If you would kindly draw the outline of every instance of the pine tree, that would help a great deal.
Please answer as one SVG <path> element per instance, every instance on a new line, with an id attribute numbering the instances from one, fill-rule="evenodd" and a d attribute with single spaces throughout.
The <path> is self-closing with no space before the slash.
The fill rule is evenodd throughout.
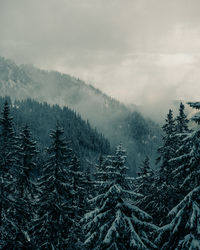
<path id="1" fill-rule="evenodd" d="M 95 175 L 94 173 L 97 182 L 99 182 L 99 186 L 103 180 L 102 179 L 102 175 L 101 173 L 105 171 L 105 160 L 103 156 L 101 154 L 98 159 L 98 162 L 95 167 Z M 98 183 L 96 183 L 97 185 L 98 187 Z"/>
<path id="2" fill-rule="evenodd" d="M 146 156 L 140 167 L 140 172 L 138 172 L 138 176 L 147 176 L 151 171 L 150 165 L 150 161 L 148 156 Z"/>
<path id="3" fill-rule="evenodd" d="M 159 234 L 156 240 L 156 242 L 161 250 L 185 249 L 198 250 L 200 249 L 200 186 L 191 191 L 176 207 L 172 209 L 168 215 L 168 219 L 170 220 L 170 223 L 163 227 L 159 230 Z"/>
<path id="4" fill-rule="evenodd" d="M 154 179 L 154 174 L 153 170 L 150 166 L 149 158 L 150 157 L 146 156 L 140 167 L 140 172 L 136 173 L 138 174 L 138 177 L 136 179 L 136 189 L 135 191 L 141 194 L 143 194 L 143 196 L 147 196 L 149 194 L 150 190 L 150 188 Z"/>
<path id="5" fill-rule="evenodd" d="M 159 170 L 155 172 L 154 180 L 151 187 L 149 196 L 145 198 L 145 204 L 147 204 L 146 209 L 151 215 L 154 219 L 154 223 L 159 225 L 163 223 L 165 217 L 168 213 L 174 206 L 176 202 L 176 195 L 177 190 L 173 182 L 172 178 L 173 166 L 169 161 L 176 155 L 176 151 L 175 126 L 175 121 L 173 117 L 173 113 L 171 108 L 167 116 L 166 122 L 162 128 L 164 133 L 162 146 L 158 150 L 159 155 L 157 163 L 160 163 Z"/>
<path id="6" fill-rule="evenodd" d="M 185 114 L 185 107 L 183 103 L 181 101 L 179 109 L 179 114 L 176 118 L 176 133 L 182 134 L 189 131 L 188 125 L 189 121 L 187 118 L 187 116 Z"/>
<path id="7" fill-rule="evenodd" d="M 71 188 L 71 193 L 72 193 L 70 201 L 68 201 L 70 205 L 68 212 L 69 215 L 72 221 L 72 225 L 69 231 L 68 238 L 68 249 L 83 249 L 83 235 L 80 221 L 86 211 L 86 204 L 87 192 L 84 186 L 85 180 L 85 178 L 82 170 L 81 169 L 80 164 L 78 158 L 74 155 L 72 158 L 71 163 L 69 167 L 69 171 Z"/>
<path id="8" fill-rule="evenodd" d="M 94 183 L 93 176 L 91 169 L 91 166 L 89 165 L 87 165 L 86 169 L 83 170 L 84 180 L 84 188 L 86 191 L 86 202 L 87 204 L 87 200 L 92 198 L 93 197 L 94 197 L 95 190 L 96 188 Z"/>
<path id="9" fill-rule="evenodd" d="M 33 178 L 33 172 L 36 165 L 35 158 L 37 154 L 35 142 L 31 138 L 31 134 L 28 126 L 25 126 L 20 135 L 17 141 L 19 145 L 15 145 L 15 168 L 13 172 L 15 178 L 12 183 L 10 191 L 12 191 L 12 195 L 9 197 L 10 205 L 7 210 L 7 226 L 5 231 L 7 235 L 6 241 L 4 245 L 4 249 L 29 249 L 32 247 L 31 244 L 30 227 L 31 228 L 34 215 L 34 209 L 35 205 L 34 200 L 34 196 L 36 193 L 36 189 Z"/>
<path id="10" fill-rule="evenodd" d="M 179 150 L 183 143 L 184 138 L 190 133 L 188 126 L 188 120 L 184 112 L 184 106 L 181 102 L 179 110 L 179 114 L 174 121 L 171 109 L 167 117 L 166 123 L 163 127 L 164 134 L 163 141 L 163 147 L 161 147 L 161 156 L 163 156 L 163 160 L 159 171 L 156 175 L 155 181 L 152 187 L 151 193 L 152 199 L 148 199 L 149 203 L 147 207 L 148 209 L 147 211 L 152 215 L 156 224 L 161 224 L 161 225 L 165 223 L 165 217 L 172 208 L 184 197 L 179 185 L 180 179 L 176 174 L 178 172 L 177 163 L 173 159 L 177 157 L 180 153 Z M 149 209 L 152 211 L 151 213 Z"/>
<path id="11" fill-rule="evenodd" d="M 95 172 L 94 174 L 95 180 L 93 181 L 95 189 L 95 192 L 94 197 L 97 193 L 98 194 L 105 191 L 103 189 L 105 185 L 103 185 L 108 178 L 108 176 L 106 170 L 107 167 L 105 166 L 111 164 L 112 159 L 111 161 L 112 156 L 107 156 L 107 158 L 106 158 L 101 155 L 100 154 L 97 164 L 95 166 Z"/>
<path id="12" fill-rule="evenodd" d="M 200 199 L 199 201 L 200 193 L 199 185 L 200 181 L 200 167 L 199 163 L 200 157 L 199 149 L 200 145 L 200 131 L 198 127 L 196 131 L 189 131 L 188 126 L 183 126 L 180 130 L 180 126 L 177 135 L 178 135 L 180 139 L 179 144 L 179 148 L 176 153 L 177 154 L 175 158 L 171 159 L 171 162 L 176 165 L 176 169 L 172 173 L 172 180 L 178 183 L 178 189 L 175 193 L 178 203 L 180 198 L 184 199 L 170 211 L 167 218 L 168 224 L 160 229 L 160 232 L 156 242 L 159 245 L 160 249 L 193 249 L 195 250 L 200 248 L 200 235 L 199 231 L 200 221 Z M 200 103 L 189 103 L 191 107 L 195 108 L 200 109 Z M 199 124 L 200 120 L 198 113 L 192 118 L 195 122 Z M 185 194 L 186 198 L 182 198 Z M 187 118 L 183 116 L 184 120 Z"/>
<path id="13" fill-rule="evenodd" d="M 72 194 L 70 191 L 70 186 L 69 163 L 71 159 L 67 158 L 71 154 L 71 150 L 68 149 L 68 144 L 65 139 L 63 131 L 57 123 L 56 129 L 51 131 L 50 137 L 52 141 L 50 146 L 48 149 L 48 154 L 49 156 L 47 162 L 43 168 L 43 172 L 42 176 L 40 180 L 40 185 L 41 193 L 38 202 L 39 206 L 38 213 L 38 217 L 34 229 L 35 233 L 34 237 L 38 247 L 38 249 L 68 249 L 67 241 L 67 237 L 70 229 L 73 223 L 68 213 L 69 209 L 68 203 L 72 196 Z"/>
<path id="14" fill-rule="evenodd" d="M 176 184 L 177 189 L 180 189 L 180 186 L 182 181 L 183 176 L 181 176 L 181 172 L 180 172 L 178 167 L 176 166 L 180 165 L 178 161 L 179 157 L 183 154 L 183 152 L 185 149 L 185 147 L 183 151 L 183 146 L 185 143 L 187 139 L 186 138 L 190 135 L 192 131 L 190 130 L 189 129 L 188 125 L 189 121 L 187 118 L 187 117 L 184 112 L 185 107 L 184 106 L 182 103 L 180 103 L 179 114 L 176 119 L 176 129 L 175 134 L 176 152 L 175 156 L 170 160 L 170 164 L 174 166 L 173 168 L 172 177 L 174 184 L 175 186 Z M 177 196 L 179 195 L 179 199 L 176 199 L 180 201 L 183 197 L 180 192 Z"/>
<path id="15" fill-rule="evenodd" d="M 151 201 L 154 187 L 153 186 L 155 179 L 155 174 L 153 170 L 150 166 L 149 158 L 147 155 L 140 167 L 140 172 L 138 172 L 138 176 L 135 180 L 135 185 L 134 191 L 139 194 L 140 194 L 136 200 L 135 203 L 138 207 L 142 209 L 146 212 L 150 214 L 152 213 L 152 210 L 148 208 Z"/>
<path id="16" fill-rule="evenodd" d="M 162 128 L 164 133 L 163 138 L 162 137 L 163 142 L 162 146 L 158 149 L 159 156 L 157 161 L 158 163 L 160 162 L 161 163 L 160 168 L 160 181 L 166 183 L 166 185 L 170 184 L 171 180 L 171 174 L 173 170 L 172 167 L 169 162 L 175 155 L 176 150 L 175 145 L 175 122 L 173 118 L 173 113 L 171 109 L 170 109 L 168 115 L 167 113 L 167 117 L 166 122 Z"/>
<path id="17" fill-rule="evenodd" d="M 168 185 L 167 186 L 165 182 L 161 183 L 160 182 L 160 173 L 157 171 L 155 171 L 154 176 L 154 178 L 151 186 L 149 190 L 149 195 L 145 196 L 141 201 L 140 206 L 141 207 L 154 218 L 153 219 L 154 224 L 159 225 L 159 226 L 165 224 L 165 218 L 166 216 L 172 208 L 176 205 L 178 201 L 177 198 L 177 194 L 179 194 L 179 192 L 177 188 L 173 185 L 172 184 Z"/>
<path id="18" fill-rule="evenodd" d="M 9 247 L 26 249 L 30 249 L 31 245 L 31 232 L 32 222 L 34 218 L 35 212 L 34 210 L 35 206 L 35 197 L 37 194 L 37 190 L 36 185 L 34 181 L 34 171 L 36 168 L 36 158 L 37 154 L 36 143 L 31 137 L 31 133 L 29 127 L 26 125 L 22 130 L 18 139 L 18 144 L 16 147 L 16 155 L 15 172 L 16 180 L 13 184 L 13 188 L 15 189 L 14 196 L 14 200 L 10 214 L 10 220 L 12 220 L 12 224 L 11 226 L 12 232 L 15 237 L 13 241 L 9 243 Z M 12 228 L 13 223 L 17 227 L 13 230 Z"/>
<path id="19" fill-rule="evenodd" d="M 13 166 L 14 159 L 12 154 L 15 146 L 15 136 L 13 126 L 13 118 L 10 113 L 10 108 L 8 102 L 9 101 L 5 101 L 1 119 L 0 121 L 1 129 L 1 138 L 0 142 L 1 142 L 0 146 L 1 154 L 0 158 L 1 162 L 1 166 L 2 168 L 4 167 L 8 169 Z"/>
<path id="20" fill-rule="evenodd" d="M 1 119 L 0 122 L 1 131 L 0 136 L 0 247 L 4 248 L 3 247 L 7 242 L 13 238 L 12 234 L 9 233 L 10 223 L 8 213 L 12 206 L 13 200 L 13 194 L 12 185 L 14 181 L 14 166 L 15 160 L 14 156 L 15 148 L 14 150 L 15 144 L 15 140 L 16 140 L 13 127 L 13 119 L 10 114 L 10 108 L 8 102 L 9 101 L 5 101 Z"/>
<path id="21" fill-rule="evenodd" d="M 177 167 L 174 171 L 173 173 L 173 177 L 176 181 L 178 184 L 181 191 L 182 195 L 186 195 L 188 193 L 193 189 L 198 186 L 198 184 L 200 181 L 200 166 L 199 168 L 200 155 L 199 151 L 200 145 L 200 128 L 198 127 L 193 131 L 186 131 L 182 135 L 182 141 L 179 148 L 177 152 L 178 152 L 177 156 L 171 160 Z M 191 119 L 194 121 L 198 124 L 200 124 L 200 119 L 199 114 L 197 114 Z M 196 102 L 194 103 L 189 103 L 190 106 L 197 109 L 200 109 L 200 103 Z"/>
<path id="22" fill-rule="evenodd" d="M 96 207 L 90 212 L 86 214 L 83 220 L 85 224 L 86 236 L 85 245 L 86 249 L 111 249 L 115 250 L 128 249 L 141 249 L 156 248 L 153 243 L 149 240 L 148 236 L 151 231 L 158 229 L 150 223 L 151 217 L 137 207 L 132 204 L 131 199 L 132 197 L 137 195 L 130 190 L 128 190 L 126 179 L 126 172 L 127 168 L 125 165 L 126 155 L 121 145 L 116 148 L 115 155 L 111 156 L 112 162 L 109 160 L 106 169 L 108 178 L 104 182 L 105 187 L 103 188 L 104 192 L 97 195 L 91 202 L 96 204 Z"/>

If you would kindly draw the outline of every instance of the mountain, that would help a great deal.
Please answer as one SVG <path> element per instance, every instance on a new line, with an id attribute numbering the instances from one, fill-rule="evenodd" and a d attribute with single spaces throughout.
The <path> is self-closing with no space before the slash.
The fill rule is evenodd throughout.
<path id="1" fill-rule="evenodd" d="M 112 146 L 113 146 L 122 141 L 128 152 L 128 160 L 132 173 L 135 174 L 138 164 L 142 161 L 147 153 L 154 163 L 155 153 L 157 148 L 160 143 L 161 132 L 160 127 L 149 119 L 145 119 L 142 115 L 135 111 L 133 111 L 118 101 L 106 95 L 99 90 L 74 77 L 54 71 L 47 71 L 39 69 L 31 65 L 24 65 L 18 66 L 13 62 L 4 58 L 0 57 L 0 86 L 1 96 L 10 96 L 12 99 L 23 100 L 27 98 L 32 98 L 40 102 L 46 102 L 52 105 L 56 104 L 62 107 L 66 106 L 80 114 L 83 119 L 87 120 L 110 140 Z"/>
<path id="2" fill-rule="evenodd" d="M 40 154 L 45 158 L 46 148 L 50 143 L 50 139 L 49 135 L 51 130 L 55 128 L 57 121 L 59 121 L 59 124 L 63 127 L 65 134 L 70 146 L 81 160 L 81 163 L 86 162 L 93 162 L 98 158 L 100 154 L 106 154 L 110 152 L 110 145 L 108 140 L 101 134 L 97 132 L 97 130 L 93 129 L 89 123 L 81 119 L 82 118 L 73 111 L 66 107 L 62 108 L 57 105 L 50 106 L 49 104 L 45 103 L 40 103 L 34 100 L 29 99 L 21 101 L 12 101 L 7 97 L 0 97 L 0 109 L 2 112 L 5 100 L 7 100 L 10 104 L 11 109 L 11 113 L 13 117 L 14 125 L 16 133 L 19 134 L 23 126 L 26 124 L 30 127 L 34 138 L 37 142 Z"/>

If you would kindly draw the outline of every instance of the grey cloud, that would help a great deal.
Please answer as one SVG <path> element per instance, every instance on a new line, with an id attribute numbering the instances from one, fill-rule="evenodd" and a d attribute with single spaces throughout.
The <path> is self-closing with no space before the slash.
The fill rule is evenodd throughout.
<path id="1" fill-rule="evenodd" d="M 200 76 L 198 72 L 200 48 L 200 17 L 199 12 L 200 4 L 199 0 L 177 0 L 171 1 L 151 0 L 43 0 L 0 0 L 0 55 L 13 59 L 20 63 L 31 63 L 46 69 L 54 69 L 80 77 L 111 95 L 127 103 L 133 103 L 150 102 L 155 103 L 163 99 L 176 98 L 198 98 L 196 93 L 199 86 Z M 188 84 L 195 86 L 189 89 Z"/>

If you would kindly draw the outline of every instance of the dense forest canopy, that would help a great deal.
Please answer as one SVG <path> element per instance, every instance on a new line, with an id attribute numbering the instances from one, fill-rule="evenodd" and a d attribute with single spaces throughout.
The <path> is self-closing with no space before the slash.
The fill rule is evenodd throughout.
<path id="1" fill-rule="evenodd" d="M 130 177 L 127 164 L 127 154 L 121 142 L 113 151 L 110 147 L 109 142 L 86 122 L 68 108 L 61 108 L 57 106 L 50 106 L 46 103 L 42 104 L 32 100 L 10 102 L 12 101 L 8 98 L 1 98 L 0 139 L 0 249 L 113 249 L 117 250 L 134 249 L 187 249 L 198 250 L 200 246 L 200 167 L 199 163 L 200 129 L 198 124 L 194 130 L 189 127 L 189 121 L 185 113 L 185 107 L 181 102 L 178 116 L 174 117 L 172 109 L 167 115 L 163 130 L 162 144 L 158 149 L 157 169 L 152 168 L 148 155 L 141 164 L 136 178 Z M 200 109 L 199 103 L 188 103 L 193 109 Z M 198 111 L 192 119 L 199 124 L 200 119 Z M 48 127 L 48 131 L 44 130 Z"/>

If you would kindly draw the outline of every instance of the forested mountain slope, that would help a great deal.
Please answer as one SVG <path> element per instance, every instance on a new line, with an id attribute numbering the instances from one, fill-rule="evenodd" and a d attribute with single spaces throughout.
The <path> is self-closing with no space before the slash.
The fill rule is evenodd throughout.
<path id="1" fill-rule="evenodd" d="M 89 120 L 93 127 L 95 127 L 108 138 L 113 147 L 114 146 L 122 141 L 127 149 L 128 155 L 128 162 L 130 167 L 130 171 L 134 174 L 136 171 L 136 167 L 144 158 L 147 153 L 153 162 L 154 162 L 156 150 L 160 143 L 161 132 L 160 127 L 149 119 L 145 119 L 140 113 L 130 111 L 127 107 L 116 100 L 106 95 L 99 90 L 87 84 L 80 80 L 65 74 L 53 71 L 46 71 L 38 69 L 30 65 L 24 65 L 18 66 L 13 62 L 0 57 L 0 96 L 10 96 L 12 99 L 23 100 L 27 98 L 33 98 L 40 102 L 46 102 L 50 104 L 57 104 L 62 107 L 66 106 L 74 110 L 81 115 L 82 119 Z"/>
<path id="2" fill-rule="evenodd" d="M 82 120 L 80 116 L 66 107 L 61 108 L 57 105 L 51 106 L 46 103 L 40 103 L 30 99 L 22 101 L 16 101 L 12 103 L 11 108 L 11 113 L 14 119 L 14 123 L 16 132 L 19 132 L 21 128 L 26 124 L 30 127 L 34 137 L 38 143 L 39 148 L 41 153 L 45 156 L 45 150 L 47 146 L 50 142 L 49 134 L 51 129 L 55 127 L 57 120 L 64 129 L 65 135 L 70 144 L 73 149 L 81 159 L 88 161 L 93 160 L 98 158 L 100 154 L 105 154 L 110 151 L 110 145 L 108 140 L 101 134 L 97 130 L 93 129 L 89 123 Z M 5 100 L 5 98 L 0 97 L 0 109 L 2 111 Z M 6 99 L 11 103 L 11 99 L 7 98 Z"/>

